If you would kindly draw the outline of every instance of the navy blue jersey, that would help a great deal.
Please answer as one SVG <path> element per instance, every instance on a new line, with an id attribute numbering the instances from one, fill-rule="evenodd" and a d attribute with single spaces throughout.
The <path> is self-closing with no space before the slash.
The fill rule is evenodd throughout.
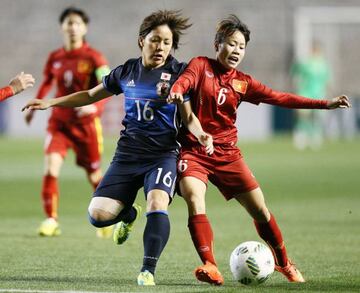
<path id="1" fill-rule="evenodd" d="M 118 147 L 115 157 L 120 155 L 122 159 L 142 156 L 147 157 L 158 156 L 167 152 L 177 152 L 179 145 L 176 140 L 178 130 L 179 116 L 176 104 L 167 104 L 166 99 L 169 94 L 171 86 L 186 67 L 186 63 L 180 63 L 173 57 L 169 55 L 165 65 L 159 68 L 151 69 L 145 68 L 142 64 L 142 58 L 128 60 L 125 64 L 119 66 L 110 72 L 111 73 L 103 78 L 103 84 L 106 89 L 116 95 L 124 93 L 125 109 L 125 116 L 122 123 L 126 127 L 121 133 L 121 137 L 118 143 Z M 186 96 L 184 100 L 189 100 Z"/>

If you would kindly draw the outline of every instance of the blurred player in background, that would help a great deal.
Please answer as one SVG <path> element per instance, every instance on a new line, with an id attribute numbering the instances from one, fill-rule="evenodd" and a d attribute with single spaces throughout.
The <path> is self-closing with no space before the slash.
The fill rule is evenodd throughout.
<path id="1" fill-rule="evenodd" d="M 17 94 L 30 87 L 33 87 L 35 80 L 31 74 L 26 74 L 22 71 L 21 73 L 14 77 L 9 83 L 9 85 L 0 89 L 0 102 L 5 100 L 10 97 Z"/>
<path id="2" fill-rule="evenodd" d="M 73 149 L 76 155 L 76 163 L 86 170 L 88 179 L 95 190 L 102 177 L 100 166 L 101 154 L 103 147 L 103 141 L 100 117 L 104 108 L 104 100 L 96 104 L 73 109 L 55 108 L 52 112 L 48 124 L 45 142 L 45 168 L 41 193 L 42 197 L 43 208 L 47 218 L 40 225 L 38 233 L 43 236 L 55 236 L 61 233 L 58 218 L 58 210 L 59 194 L 58 179 L 63 162 L 69 148 Z M 74 7 L 69 7 L 62 12 L 59 19 L 64 42 L 64 46 L 54 51 L 49 55 L 44 71 L 44 78 L 37 95 L 37 99 L 43 99 L 50 91 L 55 82 L 56 90 L 55 98 L 82 90 L 86 90 L 95 86 L 100 82 L 103 76 L 109 73 L 109 68 L 106 60 L 103 55 L 88 45 L 85 39 L 88 27 L 89 17 L 84 11 Z M 104 238 L 111 237 L 112 229 L 98 229 L 97 235 Z M 30 111 L 25 116 L 26 121 L 29 125 L 33 118 L 34 112 Z"/>
<path id="3" fill-rule="evenodd" d="M 212 137 L 204 133 L 198 120 L 192 112 L 188 98 L 178 106 L 167 101 L 171 86 L 186 66 L 170 55 L 171 50 L 178 48 L 180 35 L 190 26 L 187 18 L 183 18 L 179 11 L 156 11 L 144 19 L 140 27 L 138 42 L 141 52 L 140 58 L 130 60 L 114 69 L 103 79 L 103 83 L 92 89 L 49 101 L 39 100 L 30 101 L 25 108 L 38 109 L 45 109 L 51 106 L 76 107 L 96 102 L 110 95 L 124 93 L 126 114 L 123 123 L 125 127 L 121 134 L 113 160 L 97 189 L 89 206 L 90 222 L 98 228 L 118 223 L 114 232 L 114 241 L 120 245 L 127 239 L 135 221 L 140 214 L 140 207 L 134 203 L 138 190 L 143 187 L 147 203 L 147 221 L 143 236 L 144 252 L 143 265 L 137 279 L 138 285 L 155 285 L 154 276 L 158 260 L 168 240 L 170 229 L 170 224 L 167 210 L 173 196 L 177 173 L 176 169 L 179 145 L 177 141 L 179 110 L 182 119 L 197 141 L 204 145 L 204 152 L 212 154 Z"/>
<path id="4" fill-rule="evenodd" d="M 203 263 L 194 271 L 198 280 L 217 285 L 223 284 L 223 278 L 217 267 L 213 250 L 213 232 L 209 221 L 206 215 L 205 198 L 208 180 L 218 187 L 227 201 L 234 198 L 246 209 L 253 219 L 259 235 L 270 247 L 274 255 L 277 270 L 285 275 L 292 282 L 304 282 L 304 279 L 293 263 L 288 259 L 282 235 L 273 215 L 269 211 L 265 203 L 263 194 L 255 178 L 246 164 L 240 151 L 236 146 L 237 140 L 237 129 L 235 124 L 237 109 L 241 102 L 249 102 L 254 104 L 265 103 L 291 108 L 330 109 L 350 106 L 346 96 L 340 96 L 329 101 L 312 99 L 273 90 L 248 75 L 236 70 L 245 55 L 245 49 L 250 37 L 250 31 L 234 14 L 219 23 L 215 38 L 216 60 L 205 57 L 194 58 L 173 86 L 171 90 L 171 99 L 181 100 L 183 94 L 191 92 L 191 101 L 193 110 L 203 126 L 204 131 L 212 135 L 214 143 L 214 153 L 210 156 L 204 154 L 202 147 L 197 144 L 191 134 L 182 128 L 179 140 L 182 146 L 178 168 L 180 180 L 180 192 L 187 204 L 189 213 L 188 226 L 195 247 Z"/>
<path id="5" fill-rule="evenodd" d="M 296 87 L 296 93 L 302 96 L 320 99 L 325 99 L 330 79 L 330 70 L 327 62 L 325 59 L 321 46 L 319 42 L 314 41 L 311 50 L 311 54 L 304 60 L 294 63 L 291 69 L 291 73 L 294 79 Z M 323 142 L 324 133 L 323 128 L 324 121 L 323 112 L 312 110 L 297 109 L 296 112 L 296 121 L 293 138 L 294 146 L 301 151 L 309 147 L 315 150 L 319 149 Z"/>

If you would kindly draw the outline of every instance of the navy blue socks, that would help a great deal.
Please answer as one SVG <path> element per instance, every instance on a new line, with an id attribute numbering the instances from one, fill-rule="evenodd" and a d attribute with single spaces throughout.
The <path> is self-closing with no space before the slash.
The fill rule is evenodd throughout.
<path id="1" fill-rule="evenodd" d="M 143 237 L 144 248 L 144 252 L 143 265 L 141 271 L 149 270 L 154 275 L 157 262 L 169 238 L 170 230 L 170 224 L 167 211 L 162 211 L 147 212 L 147 221 Z"/>

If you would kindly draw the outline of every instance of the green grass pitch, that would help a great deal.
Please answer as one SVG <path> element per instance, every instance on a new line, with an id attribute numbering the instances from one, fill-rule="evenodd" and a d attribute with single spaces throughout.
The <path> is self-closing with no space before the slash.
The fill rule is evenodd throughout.
<path id="1" fill-rule="evenodd" d="M 142 234 L 145 222 L 145 215 L 135 225 L 134 232 L 124 246 L 115 246 L 111 240 L 96 239 L 94 228 L 87 222 L 87 208 L 92 191 L 86 179 L 84 171 L 75 167 L 73 154 L 67 158 L 60 179 L 60 221 L 63 233 L 59 238 L 42 238 L 36 235 L 36 228 L 43 219 L 39 193 L 43 166 L 41 140 L 0 138 L 0 292 L 6 289 L 19 290 L 126 292 L 351 292 L 360 292 L 360 139 L 349 142 L 329 142 L 318 152 L 307 151 L 299 152 L 293 149 L 289 138 L 281 137 L 265 143 L 240 143 L 246 160 L 260 183 L 265 195 L 268 206 L 275 215 L 283 233 L 290 257 L 295 261 L 307 280 L 306 284 L 289 284 L 281 274 L 275 272 L 266 283 L 257 287 L 246 287 L 232 280 L 228 264 L 230 253 L 239 243 L 249 240 L 259 240 L 250 218 L 242 207 L 235 201 L 226 202 L 215 188 L 210 187 L 207 197 L 208 215 L 212 222 L 215 235 L 215 250 L 218 263 L 225 279 L 225 286 L 215 287 L 197 282 L 193 275 L 193 270 L 200 262 L 191 242 L 187 227 L 187 210 L 183 200 L 177 196 L 170 208 L 171 232 L 170 239 L 159 262 L 156 277 L 157 286 L 153 288 L 141 288 L 136 285 L 136 278 L 142 262 Z M 103 168 L 105 170 L 111 159 L 116 143 L 116 138 L 106 140 L 106 144 Z M 138 195 L 138 202 L 144 207 L 143 192 Z"/>

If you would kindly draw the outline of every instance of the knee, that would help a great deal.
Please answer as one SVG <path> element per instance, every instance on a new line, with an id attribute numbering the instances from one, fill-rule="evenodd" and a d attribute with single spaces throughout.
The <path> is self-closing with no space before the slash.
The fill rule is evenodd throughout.
<path id="1" fill-rule="evenodd" d="M 148 212 L 152 211 L 163 210 L 167 210 L 169 203 L 169 198 L 167 194 L 153 194 L 147 198 L 147 210 Z"/>
<path id="2" fill-rule="evenodd" d="M 271 215 L 269 210 L 268 210 L 266 206 L 262 207 L 260 207 L 252 212 L 252 216 L 255 221 L 260 222 L 266 223 L 267 222 L 270 220 L 270 215 Z"/>
<path id="3" fill-rule="evenodd" d="M 96 223 L 109 220 L 108 213 L 107 213 L 103 210 L 95 208 L 89 207 L 88 210 L 88 212 L 91 224 L 92 224 L 95 226 L 99 225 Z"/>
<path id="4" fill-rule="evenodd" d="M 184 196 L 185 201 L 186 201 L 189 213 L 189 215 L 205 214 L 206 212 L 205 198 L 201 196 L 196 196 L 198 195 L 194 194 L 191 193 Z"/>

